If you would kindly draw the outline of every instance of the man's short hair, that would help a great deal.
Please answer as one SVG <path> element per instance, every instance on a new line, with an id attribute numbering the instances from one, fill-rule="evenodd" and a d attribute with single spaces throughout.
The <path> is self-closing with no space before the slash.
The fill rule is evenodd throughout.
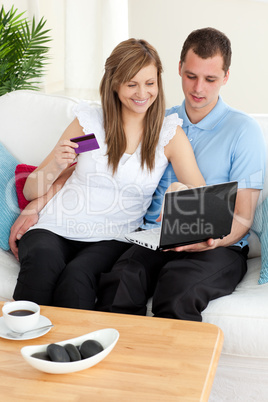
<path id="1" fill-rule="evenodd" d="M 183 45 L 180 57 L 181 64 L 184 62 L 188 51 L 192 49 L 195 54 L 201 58 L 206 59 L 214 56 L 218 54 L 222 55 L 223 61 L 223 69 L 226 75 L 231 63 L 231 58 L 232 52 L 231 47 L 231 43 L 229 39 L 225 34 L 218 30 L 214 28 L 206 28 L 198 29 L 190 33 L 186 39 Z"/>

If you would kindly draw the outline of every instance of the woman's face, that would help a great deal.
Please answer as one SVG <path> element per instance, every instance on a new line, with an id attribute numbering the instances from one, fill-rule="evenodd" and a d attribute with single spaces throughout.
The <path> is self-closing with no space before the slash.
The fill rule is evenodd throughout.
<path id="1" fill-rule="evenodd" d="M 118 91 L 118 96 L 122 104 L 122 113 L 135 114 L 145 114 L 149 108 L 158 96 L 158 88 L 157 69 L 154 64 L 147 65 L 149 66 L 144 67 L 128 82 L 121 84 Z"/>

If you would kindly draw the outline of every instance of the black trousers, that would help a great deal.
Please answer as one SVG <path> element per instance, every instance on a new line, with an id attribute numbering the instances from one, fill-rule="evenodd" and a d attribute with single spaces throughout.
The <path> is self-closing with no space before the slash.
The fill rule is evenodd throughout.
<path id="1" fill-rule="evenodd" d="M 90 242 L 84 242 L 68 240 L 49 231 L 41 229 L 34 229 L 26 233 L 21 239 L 19 243 L 19 258 L 21 267 L 13 296 L 15 300 L 24 299 L 33 301 L 39 304 L 84 309 L 95 309 L 96 292 L 100 273 L 109 271 L 120 256 L 131 246 L 127 243 L 113 240 L 109 241 Z"/>
<path id="2" fill-rule="evenodd" d="M 155 251 L 134 245 L 121 256 L 110 272 L 100 274 L 97 306 L 97 310 L 123 313 L 145 315 L 147 299 L 153 295 L 153 302 L 152 309 L 154 316 L 197 321 L 202 321 L 201 313 L 206 307 L 209 301 L 232 293 L 247 271 L 247 259 L 248 247 L 244 247 L 241 251 L 240 247 L 222 247 L 207 251 L 193 253 L 168 251 L 168 252 Z"/>

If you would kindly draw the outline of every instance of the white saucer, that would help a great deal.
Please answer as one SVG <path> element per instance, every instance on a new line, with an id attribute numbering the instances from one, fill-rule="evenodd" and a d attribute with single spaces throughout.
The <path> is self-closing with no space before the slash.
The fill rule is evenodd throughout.
<path id="1" fill-rule="evenodd" d="M 1 317 L 0 318 L 0 337 L 5 339 L 14 340 L 27 340 L 37 338 L 42 336 L 49 332 L 51 328 L 48 328 L 43 330 L 33 331 L 18 338 L 9 337 L 7 334 L 11 332 L 11 331 L 5 324 L 3 316 Z M 46 317 L 41 315 L 40 316 L 39 320 L 36 326 L 36 328 L 52 324 L 50 320 Z"/>

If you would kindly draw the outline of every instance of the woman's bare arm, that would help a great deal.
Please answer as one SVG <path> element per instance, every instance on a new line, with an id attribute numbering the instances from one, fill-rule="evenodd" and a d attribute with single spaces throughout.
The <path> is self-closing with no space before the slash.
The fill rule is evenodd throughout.
<path id="1" fill-rule="evenodd" d="M 26 207 L 21 213 L 11 228 L 9 240 L 9 245 L 12 252 L 18 260 L 18 247 L 17 242 L 30 227 L 37 223 L 38 219 L 39 213 L 44 207 L 52 198 L 63 186 L 74 170 L 75 166 L 71 166 L 70 168 L 66 169 L 62 175 L 57 179 L 46 194 L 30 202 Z"/>
<path id="2" fill-rule="evenodd" d="M 75 149 L 79 146 L 70 140 L 70 138 L 83 135 L 84 133 L 77 119 L 75 119 L 67 128 L 54 148 L 41 164 L 29 175 L 25 183 L 23 191 L 25 198 L 30 201 L 40 197 L 47 193 L 52 185 L 74 161 L 76 157 Z"/>

